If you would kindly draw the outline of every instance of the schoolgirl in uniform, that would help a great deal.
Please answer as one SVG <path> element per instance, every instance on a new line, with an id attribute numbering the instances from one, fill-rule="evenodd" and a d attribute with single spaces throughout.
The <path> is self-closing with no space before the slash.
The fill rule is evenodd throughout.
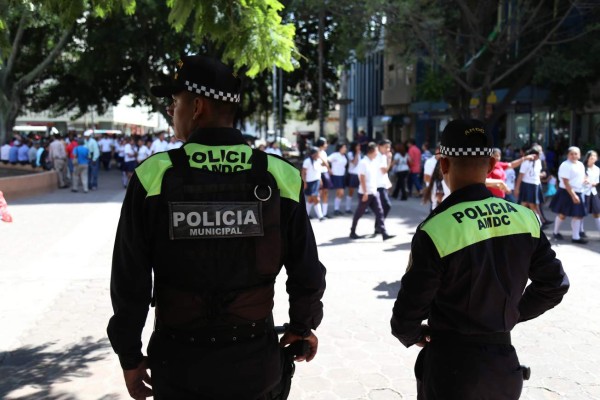
<path id="1" fill-rule="evenodd" d="M 362 157 L 361 146 L 359 142 L 353 142 L 350 147 L 350 150 L 347 155 L 349 160 L 348 167 L 348 184 L 347 182 L 348 191 L 346 199 L 345 210 L 347 214 L 352 214 L 351 206 L 354 193 L 359 187 L 359 179 L 357 169 L 357 167 Z"/>
<path id="2" fill-rule="evenodd" d="M 600 179 L 600 169 L 595 164 L 598 158 L 596 151 L 590 150 L 585 155 L 583 163 L 585 168 L 585 172 L 587 180 L 584 183 L 583 193 L 584 197 L 584 206 L 587 213 L 591 214 L 594 219 L 597 228 L 600 232 L 600 198 L 598 195 L 597 189 Z M 580 237 L 587 238 L 583 226 L 583 222 L 581 225 Z"/>
<path id="3" fill-rule="evenodd" d="M 560 165 L 558 174 L 559 182 L 559 189 L 550 204 L 550 209 L 555 213 L 559 215 L 555 218 L 553 235 L 555 239 L 560 240 L 564 239 L 562 235 L 559 231 L 560 226 L 567 216 L 572 218 L 571 222 L 573 243 L 586 244 L 588 240 L 580 237 L 580 233 L 582 220 L 586 213 L 582 191 L 586 180 L 584 164 L 579 161 L 580 157 L 580 152 L 579 148 L 573 146 L 568 149 L 568 158 Z"/>
<path id="4" fill-rule="evenodd" d="M 309 217 L 313 206 L 319 221 L 325 220 L 320 202 L 319 191 L 321 183 L 321 163 L 319 159 L 319 149 L 316 147 L 312 147 L 308 153 L 308 157 L 304 160 L 301 174 L 304 184 L 304 193 L 306 197 L 306 210 Z"/>
<path id="5" fill-rule="evenodd" d="M 527 160 L 522 163 L 518 175 L 514 193 L 519 203 L 535 212 L 542 225 L 547 225 L 548 223 L 543 217 L 540 211 L 540 205 L 543 201 L 541 187 L 542 163 L 539 157 L 540 153 L 538 149 L 533 148 L 525 154 L 534 156 L 534 160 Z"/>
<path id="6" fill-rule="evenodd" d="M 336 146 L 336 151 L 327 157 L 331 168 L 331 179 L 333 187 L 336 191 L 336 196 L 334 202 L 334 215 L 340 215 L 344 214 L 340 210 L 340 206 L 344 196 L 346 184 L 346 178 L 345 178 L 348 161 L 346 155 L 347 151 L 347 147 L 345 143 L 341 143 Z"/>
<path id="7" fill-rule="evenodd" d="M 329 164 L 327 151 L 328 145 L 326 138 L 320 138 L 316 141 L 316 145 L 319 150 L 319 155 L 318 159 L 321 165 L 321 179 L 320 196 L 323 215 L 325 219 L 328 215 L 328 200 L 329 190 L 333 188 L 333 184 L 331 178 L 331 168 Z"/>

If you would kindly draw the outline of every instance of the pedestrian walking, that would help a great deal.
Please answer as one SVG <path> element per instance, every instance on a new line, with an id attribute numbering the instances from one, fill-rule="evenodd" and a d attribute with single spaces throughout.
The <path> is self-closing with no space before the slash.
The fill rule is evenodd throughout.
<path id="1" fill-rule="evenodd" d="M 418 228 L 413 238 L 407 270 L 403 277 L 391 320 L 392 334 L 407 347 L 414 345 L 423 347 L 416 360 L 415 371 L 419 399 L 433 400 L 440 399 L 473 400 L 477 399 L 514 400 L 520 398 L 523 382 L 523 373 L 509 333 L 517 323 L 532 319 L 557 305 L 569 288 L 569 282 L 534 213 L 529 209 L 492 196 L 485 186 L 486 175 L 494 168 L 491 145 L 492 139 L 480 120 L 453 120 L 442 131 L 440 168 L 452 192 Z M 428 325 L 421 324 L 427 318 Z"/>
<path id="2" fill-rule="evenodd" d="M 114 312 L 108 326 L 108 337 L 120 361 L 129 393 L 135 400 L 153 396 L 155 400 L 222 399 L 286 399 L 294 364 L 282 347 L 305 341 L 309 353 L 296 356 L 295 361 L 312 360 L 317 353 L 318 341 L 313 331 L 321 322 L 323 311 L 321 300 L 325 287 L 325 270 L 319 259 L 311 225 L 305 212 L 300 173 L 293 165 L 278 157 L 254 150 L 246 144 L 241 132 L 233 128 L 242 83 L 229 67 L 214 59 L 200 56 L 185 56 L 171 85 L 151 88 L 156 97 L 172 97 L 172 104 L 167 108 L 175 133 L 185 144 L 180 148 L 154 154 L 136 168 L 127 189 L 116 236 L 111 279 L 111 296 Z M 284 264 L 288 275 L 289 313 L 290 320 L 282 339 L 278 341 L 272 316 L 275 279 Z M 148 348 L 148 359 L 142 355 L 141 336 L 150 304 L 155 307 L 155 324 Z"/>
<path id="3" fill-rule="evenodd" d="M 381 164 L 376 160 L 378 155 L 377 144 L 371 141 L 367 146 L 367 151 L 365 156 L 359 163 L 357 168 L 360 184 L 358 189 L 359 197 L 359 202 L 354 214 L 350 232 L 350 239 L 357 239 L 362 238 L 356 232 L 357 225 L 359 220 L 364 214 L 368 206 L 375 213 L 375 226 L 377 231 L 382 234 L 383 240 L 385 241 L 395 236 L 388 233 L 384 221 L 384 211 L 380 201 L 380 195 L 377 189 L 379 175 L 381 172 Z"/>

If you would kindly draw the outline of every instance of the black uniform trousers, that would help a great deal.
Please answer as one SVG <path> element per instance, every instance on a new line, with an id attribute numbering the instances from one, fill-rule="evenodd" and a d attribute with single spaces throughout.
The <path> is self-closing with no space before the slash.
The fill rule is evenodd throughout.
<path id="1" fill-rule="evenodd" d="M 523 376 L 519 361 L 513 346 L 504 344 L 460 343 L 437 343 L 433 340 L 419 353 L 415 366 L 415 373 L 417 380 L 418 400 L 514 400 L 519 399 L 523 384 Z"/>
<path id="2" fill-rule="evenodd" d="M 148 356 L 151 373 L 153 397 L 156 400 L 284 400 L 287 396 L 283 397 L 280 392 L 286 389 L 281 387 L 285 366 L 285 357 L 279 346 L 275 335 L 266 335 L 251 342 L 221 345 L 195 346 L 173 341 L 157 332 L 153 332 L 148 348 Z"/>

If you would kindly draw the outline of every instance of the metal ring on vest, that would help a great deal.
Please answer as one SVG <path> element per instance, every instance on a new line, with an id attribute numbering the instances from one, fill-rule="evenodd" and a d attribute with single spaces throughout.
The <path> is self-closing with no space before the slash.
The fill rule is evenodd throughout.
<path id="1" fill-rule="evenodd" d="M 272 194 L 272 190 L 270 186 L 265 186 L 268 188 L 269 192 L 267 197 L 266 198 L 262 198 L 258 196 L 257 190 L 259 187 L 259 185 L 256 185 L 254 191 L 255 197 L 259 200 L 265 202 L 267 201 L 271 198 Z"/>

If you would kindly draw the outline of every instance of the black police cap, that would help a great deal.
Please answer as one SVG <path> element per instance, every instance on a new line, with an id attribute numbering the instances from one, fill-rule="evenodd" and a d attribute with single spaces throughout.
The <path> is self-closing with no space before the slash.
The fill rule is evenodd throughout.
<path id="1" fill-rule="evenodd" d="M 491 156 L 493 151 L 491 135 L 485 129 L 484 125 L 480 120 L 453 120 L 447 124 L 442 133 L 439 151 L 442 155 L 453 157 L 482 157 Z"/>
<path id="2" fill-rule="evenodd" d="M 157 97 L 169 97 L 182 91 L 186 91 L 212 99 L 232 103 L 240 103 L 240 98 L 241 80 L 235 75 L 232 69 L 218 60 L 213 58 L 197 55 L 185 56 L 178 62 L 178 69 L 173 80 L 169 85 L 157 86 L 151 87 L 151 93 Z"/>

